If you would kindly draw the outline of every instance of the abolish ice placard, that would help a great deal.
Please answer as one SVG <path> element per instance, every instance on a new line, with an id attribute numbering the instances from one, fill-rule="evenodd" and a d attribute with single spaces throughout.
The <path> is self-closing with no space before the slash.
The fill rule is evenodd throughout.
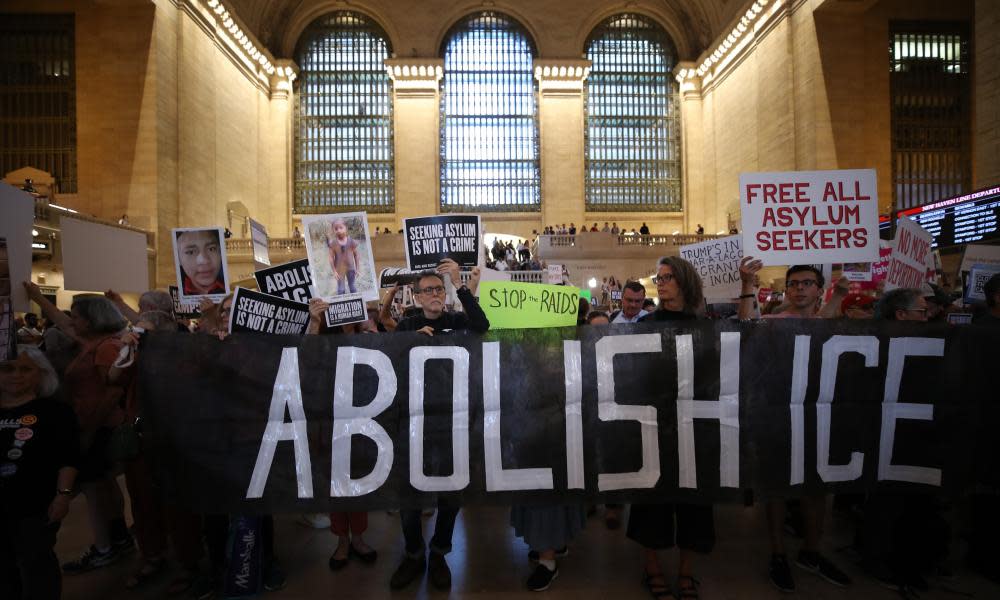
<path id="1" fill-rule="evenodd" d="M 255 271 L 254 276 L 257 282 L 259 290 L 267 294 L 281 297 L 298 302 L 305 303 L 312 297 L 311 290 L 312 281 L 309 267 L 308 259 L 302 259 Z"/>
<path id="2" fill-rule="evenodd" d="M 743 253 L 763 261 L 764 265 L 825 264 L 852 262 L 873 262 L 878 260 L 878 206 L 876 172 L 872 170 L 840 170 L 836 171 L 818 171 L 746 173 L 740 175 Z"/>
<path id="3" fill-rule="evenodd" d="M 740 295 L 741 285 L 739 270 L 739 262 L 743 255 L 741 239 L 738 235 L 682 246 L 679 254 L 697 269 L 704 286 L 704 297 L 709 300 L 730 300 Z"/>
<path id="4" fill-rule="evenodd" d="M 304 334 L 309 321 L 309 310 L 300 303 L 238 287 L 233 296 L 229 327 L 230 332 L 253 332 L 280 335 L 289 334 L 300 335 Z"/>
<path id="5" fill-rule="evenodd" d="M 476 215 L 441 215 L 403 219 L 403 224 L 406 256 L 408 269 L 417 271 L 435 268 L 443 259 L 450 258 L 463 268 L 471 268 L 477 266 L 481 250 L 480 242 L 481 238 L 480 216 Z"/>

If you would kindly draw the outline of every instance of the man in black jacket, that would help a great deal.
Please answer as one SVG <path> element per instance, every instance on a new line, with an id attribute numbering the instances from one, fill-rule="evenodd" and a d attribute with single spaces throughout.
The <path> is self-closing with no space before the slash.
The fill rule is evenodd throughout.
<path id="1" fill-rule="evenodd" d="M 461 282 L 458 264 L 449 259 L 444 259 L 434 272 L 427 272 L 422 275 L 413 291 L 422 313 L 401 319 L 395 331 L 414 331 L 430 336 L 447 334 L 454 331 L 467 329 L 479 333 L 485 333 L 489 328 L 489 322 L 471 290 Z M 420 509 L 402 509 L 400 513 L 405 543 L 405 556 L 389 582 L 392 589 L 401 589 L 423 574 L 425 567 L 428 568 L 431 582 L 437 589 L 448 590 L 451 584 L 451 573 L 444 557 L 451 549 L 451 539 L 459 507 L 445 498 L 439 498 L 434 535 L 431 540 L 429 561 L 425 559 L 425 544 L 422 531 L 421 514 Z M 444 277 L 449 277 L 455 287 L 464 312 L 450 312 L 445 310 L 446 287 Z M 469 283 L 474 289 L 479 280 L 479 269 L 475 268 Z"/>

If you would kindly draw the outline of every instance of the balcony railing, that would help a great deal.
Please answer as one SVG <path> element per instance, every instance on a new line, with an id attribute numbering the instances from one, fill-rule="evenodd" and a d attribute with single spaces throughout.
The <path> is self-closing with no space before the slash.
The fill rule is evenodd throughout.
<path id="1" fill-rule="evenodd" d="M 582 239 L 592 238 L 592 236 L 608 236 L 614 238 L 614 243 L 619 246 L 678 246 L 691 244 L 714 239 L 723 236 L 713 235 L 681 234 L 628 235 L 621 234 L 615 235 L 601 232 L 570 235 L 546 235 L 538 236 L 538 240 L 547 240 L 550 247 L 569 247 L 576 246 L 578 241 Z"/>

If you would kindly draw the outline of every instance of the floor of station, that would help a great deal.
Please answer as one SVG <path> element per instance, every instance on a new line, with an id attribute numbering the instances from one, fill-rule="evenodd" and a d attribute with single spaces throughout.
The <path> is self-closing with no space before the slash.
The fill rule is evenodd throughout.
<path id="1" fill-rule="evenodd" d="M 508 507 L 472 507 L 461 511 L 454 535 L 454 549 L 447 557 L 454 578 L 450 594 L 433 589 L 426 577 L 402 591 L 391 592 L 387 583 L 403 552 L 399 516 L 382 511 L 372 511 L 366 541 L 380 553 L 377 561 L 369 566 L 353 560 L 344 570 L 333 573 L 326 566 L 337 540 L 328 530 L 311 529 L 297 522 L 298 515 L 283 515 L 275 518 L 277 554 L 287 575 L 287 585 L 282 591 L 262 593 L 262 599 L 335 598 L 468 598 L 481 600 L 517 597 L 584 600 L 592 598 L 641 599 L 650 597 L 642 584 L 638 547 L 624 536 L 624 529 L 607 530 L 600 512 L 588 519 L 586 530 L 571 544 L 569 556 L 559 561 L 559 576 L 545 593 L 529 592 L 524 585 L 533 568 L 527 560 L 528 547 L 511 533 Z M 768 548 L 763 508 L 728 505 L 716 507 L 717 546 L 712 554 L 699 560 L 696 569 L 703 600 L 729 600 L 767 598 L 839 599 L 848 600 L 901 598 L 899 593 L 885 588 L 862 573 L 848 547 L 852 533 L 844 515 L 834 513 L 829 519 L 825 553 L 855 580 L 851 587 L 839 588 L 792 566 L 798 590 L 793 594 L 784 594 L 772 587 L 767 577 Z M 64 579 L 64 600 L 93 600 L 119 598 L 139 600 L 168 598 L 165 587 L 177 571 L 175 564 L 138 590 L 125 591 L 124 582 L 140 563 L 136 552 L 105 568 Z M 961 542 L 955 541 L 951 550 L 952 577 L 930 577 L 931 591 L 919 595 L 923 600 L 1000 599 L 1000 586 L 963 568 Z M 62 561 L 75 557 L 91 543 L 84 502 L 77 497 L 60 533 L 56 551 Z M 676 555 L 670 551 L 662 554 L 669 573 L 676 562 Z M 429 517 L 424 527 L 429 539 L 434 517 Z M 789 538 L 789 550 L 797 548 L 799 541 Z"/>

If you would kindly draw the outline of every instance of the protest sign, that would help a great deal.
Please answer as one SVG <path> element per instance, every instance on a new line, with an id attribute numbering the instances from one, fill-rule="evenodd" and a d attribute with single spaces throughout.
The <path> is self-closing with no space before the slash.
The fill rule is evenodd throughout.
<path id="1" fill-rule="evenodd" d="M 622 294 L 621 290 L 611 290 L 610 293 L 610 299 L 613 301 L 620 301 L 622 298 Z"/>
<path id="2" fill-rule="evenodd" d="M 16 341 L 15 321 L 11 303 L 12 282 L 10 278 L 8 258 L 8 252 L 6 238 L 0 237 L 0 363 L 15 357 Z"/>
<path id="3" fill-rule="evenodd" d="M 259 290 L 264 293 L 307 304 L 312 295 L 312 283 L 308 259 L 302 259 L 255 271 L 254 276 L 257 282 Z"/>
<path id="4" fill-rule="evenodd" d="M 576 325 L 579 307 L 580 289 L 575 287 L 505 281 L 481 282 L 479 288 L 480 304 L 490 322 L 491 329 L 525 329 L 549 327 L 559 327 Z"/>
<path id="5" fill-rule="evenodd" d="M 488 281 L 511 281 L 511 274 L 508 272 L 504 272 L 482 267 L 480 270 L 480 283 Z M 475 294 L 479 298 L 481 286 L 477 286 Z"/>
<path id="6" fill-rule="evenodd" d="M 30 310 L 28 297 L 21 283 L 31 280 L 32 248 L 32 235 L 34 215 L 34 197 L 27 193 L 0 181 L 0 236 L 6 240 L 9 275 L 12 283 L 10 294 L 13 312 L 26 312 Z"/>
<path id="7" fill-rule="evenodd" d="M 987 265 L 1000 265 L 1000 246 L 980 244 L 970 244 L 965 246 L 961 263 L 960 262 L 959 272 L 969 272 L 974 264 Z"/>
<path id="8" fill-rule="evenodd" d="M 144 414 L 143 444 L 156 459 L 163 494 L 203 514 L 258 514 L 371 510 L 435 504 L 441 492 L 464 504 L 651 502 L 743 502 L 745 489 L 766 497 L 824 493 L 905 492 L 949 494 L 1000 489 L 1000 404 L 993 401 L 995 356 L 980 349 L 1000 345 L 1000 330 L 907 322 L 791 319 L 768 323 L 698 321 L 445 335 L 250 336 L 238 333 L 223 341 L 205 335 L 150 334 L 139 357 L 139 382 Z"/>
<path id="9" fill-rule="evenodd" d="M 873 263 L 844 263 L 842 271 L 844 277 L 853 282 L 866 282 L 871 281 L 873 276 L 872 271 L 872 267 Z"/>
<path id="10" fill-rule="evenodd" d="M 258 269 L 271 265 L 269 254 L 268 236 L 264 225 L 250 218 L 247 219 L 251 235 L 253 258 L 255 265 Z"/>
<path id="11" fill-rule="evenodd" d="M 326 326 L 330 327 L 364 321 L 368 319 L 366 305 L 364 300 L 360 294 L 353 294 L 340 296 L 333 298 L 325 315 Z"/>
<path id="12" fill-rule="evenodd" d="M 335 296 L 360 293 L 365 300 L 378 300 L 378 281 L 369 233 L 367 214 L 363 212 L 323 215 L 303 215 L 302 220 L 306 249 L 315 295 L 330 303 Z"/>
<path id="13" fill-rule="evenodd" d="M 948 313 L 946 318 L 948 323 L 952 325 L 970 325 L 973 321 L 973 313 Z"/>
<path id="14" fill-rule="evenodd" d="M 563 269 L 562 265 L 554 264 L 547 265 L 546 274 L 546 283 L 554 285 L 558 285 L 563 283 Z"/>
<path id="15" fill-rule="evenodd" d="M 692 264 L 698 272 L 702 281 L 705 300 L 710 303 L 714 301 L 727 301 L 739 296 L 741 292 L 741 282 L 739 272 L 739 264 L 742 257 L 742 241 L 738 235 L 682 246 L 680 250 L 680 256 Z"/>
<path id="16" fill-rule="evenodd" d="M 181 299 L 185 301 L 207 298 L 215 302 L 222 301 L 229 289 L 229 278 L 223 229 L 218 227 L 212 228 L 177 228 L 172 230 L 172 236 L 177 284 Z"/>
<path id="17" fill-rule="evenodd" d="M 413 271 L 409 269 L 399 268 L 385 268 L 380 273 L 379 280 L 381 288 L 390 288 L 398 285 L 401 286 L 412 285 L 418 282 L 421 275 L 422 271 Z"/>
<path id="18" fill-rule="evenodd" d="M 433 269 L 444 259 L 449 258 L 455 261 L 461 268 L 471 268 L 478 265 L 482 251 L 480 217 L 476 215 L 467 215 L 450 214 L 403 219 L 403 226 L 405 250 L 408 268 L 415 271 Z"/>
<path id="19" fill-rule="evenodd" d="M 931 249 L 932 236 L 928 233 L 916 222 L 908 218 L 903 218 L 897 223 L 896 236 L 892 242 L 890 258 L 886 273 L 884 290 L 889 291 L 898 288 L 919 288 L 927 279 L 928 259 Z"/>
<path id="20" fill-rule="evenodd" d="M 875 170 L 842 170 L 758 173 L 740 174 L 740 192 L 742 223 L 742 245 L 744 254 L 763 261 L 764 265 L 825 264 L 848 262 L 872 262 L 878 259 L 878 203 Z"/>
<path id="21" fill-rule="evenodd" d="M 289 334 L 300 335 L 304 334 L 309 321 L 308 308 L 301 303 L 242 288 L 237 286 L 232 299 L 229 327 L 229 332 L 250 332 L 280 335 Z"/>
<path id="22" fill-rule="evenodd" d="M 144 292 L 150 288 L 148 268 L 147 235 L 142 232 L 62 216 L 60 220 L 62 254 L 64 274 L 64 290 L 98 291 L 113 290 L 121 292 Z"/>
<path id="23" fill-rule="evenodd" d="M 964 301 L 967 303 L 982 303 L 986 301 L 984 290 L 986 283 L 995 275 L 1000 272 L 1000 265 L 987 265 L 975 264 L 970 268 Z"/>
<path id="24" fill-rule="evenodd" d="M 177 286 L 169 286 L 168 290 L 173 302 L 175 318 L 186 319 L 196 319 L 201 317 L 200 309 L 198 302 L 189 301 L 185 302 L 181 300 Z"/>

